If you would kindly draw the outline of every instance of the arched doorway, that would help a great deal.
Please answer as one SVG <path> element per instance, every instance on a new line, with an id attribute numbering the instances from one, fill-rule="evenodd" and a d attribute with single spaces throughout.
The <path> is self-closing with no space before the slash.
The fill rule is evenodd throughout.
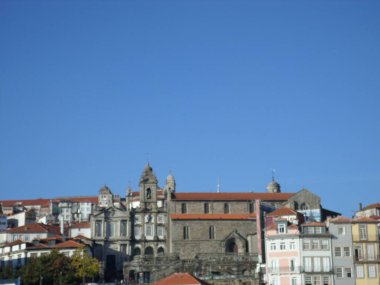
<path id="1" fill-rule="evenodd" d="M 164 248 L 163 247 L 159 247 L 157 251 L 157 255 L 160 256 L 164 256 Z"/>
<path id="2" fill-rule="evenodd" d="M 145 248 L 145 255 L 148 256 L 153 256 L 153 248 L 151 246 L 147 246 L 149 247 Z"/>
<path id="3" fill-rule="evenodd" d="M 135 247 L 133 250 L 133 256 L 137 256 L 141 255 L 141 249 L 139 247 Z"/>

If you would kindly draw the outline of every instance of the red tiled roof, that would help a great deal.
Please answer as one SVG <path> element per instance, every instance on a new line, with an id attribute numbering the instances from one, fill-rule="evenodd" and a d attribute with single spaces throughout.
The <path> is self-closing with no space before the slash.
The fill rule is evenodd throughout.
<path id="1" fill-rule="evenodd" d="M 175 273 L 167 277 L 152 283 L 152 285 L 206 285 L 210 284 L 197 278 L 188 273 Z"/>
<path id="2" fill-rule="evenodd" d="M 353 218 L 352 221 L 354 223 L 376 223 L 378 222 L 376 218 L 370 217 L 360 217 L 356 218 Z"/>
<path id="3" fill-rule="evenodd" d="M 236 192 L 221 193 L 213 192 L 206 193 L 198 192 L 193 192 L 189 193 L 175 193 L 173 199 L 173 200 L 194 201 L 227 201 L 235 200 L 236 201 L 250 201 L 254 200 L 273 201 L 285 201 L 295 194 L 293 193 L 258 193 Z"/>
<path id="4" fill-rule="evenodd" d="M 256 215 L 254 213 L 252 214 L 171 214 L 170 216 L 172 220 L 241 220 L 256 219 Z"/>
<path id="5" fill-rule="evenodd" d="M 48 207 L 49 205 L 49 201 L 52 199 L 44 199 L 40 198 L 41 199 L 18 200 L 4 200 L 0 201 L 0 205 L 1 204 L 6 207 L 11 207 L 15 205 L 19 204 L 23 206 L 37 206 L 39 205 L 43 207 Z"/>
<path id="6" fill-rule="evenodd" d="M 373 204 L 368 205 L 365 207 L 360 211 L 376 208 L 380 208 L 380 203 L 375 203 Z"/>
<path id="7" fill-rule="evenodd" d="M 290 208 L 286 207 L 282 207 L 277 209 L 272 212 L 271 212 L 266 216 L 282 216 L 297 215 L 298 213 L 294 210 Z"/>
<path id="8" fill-rule="evenodd" d="M 18 240 L 11 242 L 2 244 L 2 247 L 9 246 L 11 246 L 25 243 L 25 242 L 19 239 Z"/>
<path id="9" fill-rule="evenodd" d="M 89 202 L 93 204 L 98 204 L 98 196 L 79 196 L 77 197 L 59 197 L 55 198 L 55 201 L 69 201 L 82 203 L 87 202 Z"/>
<path id="10" fill-rule="evenodd" d="M 71 225 L 70 228 L 90 228 L 91 226 L 92 225 L 88 222 L 83 222 L 79 223 L 76 223 Z"/>
<path id="11" fill-rule="evenodd" d="M 72 240 L 70 240 L 60 243 L 59 243 L 52 247 L 54 248 L 80 248 L 84 247 L 84 245 L 79 243 Z"/>
<path id="12" fill-rule="evenodd" d="M 352 221 L 352 219 L 346 217 L 340 216 L 337 217 L 332 219 L 331 218 L 330 222 L 335 224 L 336 223 L 351 223 Z"/>
<path id="13" fill-rule="evenodd" d="M 313 226 L 324 227 L 327 225 L 323 222 L 310 222 L 302 224 L 302 226 Z"/>
<path id="14" fill-rule="evenodd" d="M 74 237 L 73 240 L 89 240 L 91 239 L 87 237 L 82 235 L 77 235 L 79 236 Z"/>
<path id="15" fill-rule="evenodd" d="M 8 229 L 8 233 L 12 234 L 17 233 L 49 233 L 57 235 L 60 235 L 60 230 L 59 226 L 46 225 L 46 224 L 39 223 L 35 223 L 33 224 L 29 224 L 22 226 L 14 228 Z"/>

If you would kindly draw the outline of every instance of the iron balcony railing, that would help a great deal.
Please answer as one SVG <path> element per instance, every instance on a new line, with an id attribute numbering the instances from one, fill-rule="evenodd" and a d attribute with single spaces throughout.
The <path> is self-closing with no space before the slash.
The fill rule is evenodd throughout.
<path id="1" fill-rule="evenodd" d="M 288 274 L 295 273 L 318 273 L 333 274 L 333 268 L 309 268 L 302 266 L 297 266 L 293 267 L 271 267 L 267 268 L 269 274 L 281 274 L 290 273 Z"/>

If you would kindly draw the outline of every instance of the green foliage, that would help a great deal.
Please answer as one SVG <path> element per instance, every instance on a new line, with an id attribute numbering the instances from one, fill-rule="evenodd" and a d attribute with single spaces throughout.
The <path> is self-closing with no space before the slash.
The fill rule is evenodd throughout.
<path id="1" fill-rule="evenodd" d="M 78 258 L 77 253 L 71 258 L 57 251 L 53 251 L 49 254 L 38 257 L 30 258 L 25 266 L 21 268 L 20 274 L 22 280 L 22 284 L 31 285 L 38 285 L 42 280 L 42 284 L 46 285 L 50 284 L 53 285 L 76 284 L 82 283 L 79 277 L 83 276 L 81 272 L 77 272 L 78 268 L 76 266 Z M 92 277 L 98 273 L 93 274 L 94 267 L 93 264 L 93 259 L 85 255 L 84 262 L 85 276 Z"/>
<path id="2" fill-rule="evenodd" d="M 74 254 L 71 260 L 71 264 L 77 278 L 83 279 L 90 278 L 94 278 L 99 272 L 99 263 L 97 259 L 96 258 L 92 258 L 83 250 L 79 250 L 74 253 Z"/>

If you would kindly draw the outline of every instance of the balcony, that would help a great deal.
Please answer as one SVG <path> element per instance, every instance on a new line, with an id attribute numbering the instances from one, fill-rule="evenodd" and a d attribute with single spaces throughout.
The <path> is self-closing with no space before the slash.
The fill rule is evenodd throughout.
<path id="1" fill-rule="evenodd" d="M 331 268 L 327 269 L 323 269 L 323 268 L 317 270 L 312 268 L 306 268 L 303 266 L 297 266 L 292 268 L 290 267 L 278 267 L 274 268 L 268 267 L 267 269 L 269 274 L 290 274 L 294 273 L 295 274 L 300 273 L 319 274 L 333 274 L 333 269 Z"/>
<path id="2" fill-rule="evenodd" d="M 380 256 L 378 253 L 377 255 L 369 256 L 359 255 L 355 255 L 354 258 L 354 262 L 357 263 L 380 263 Z"/>

